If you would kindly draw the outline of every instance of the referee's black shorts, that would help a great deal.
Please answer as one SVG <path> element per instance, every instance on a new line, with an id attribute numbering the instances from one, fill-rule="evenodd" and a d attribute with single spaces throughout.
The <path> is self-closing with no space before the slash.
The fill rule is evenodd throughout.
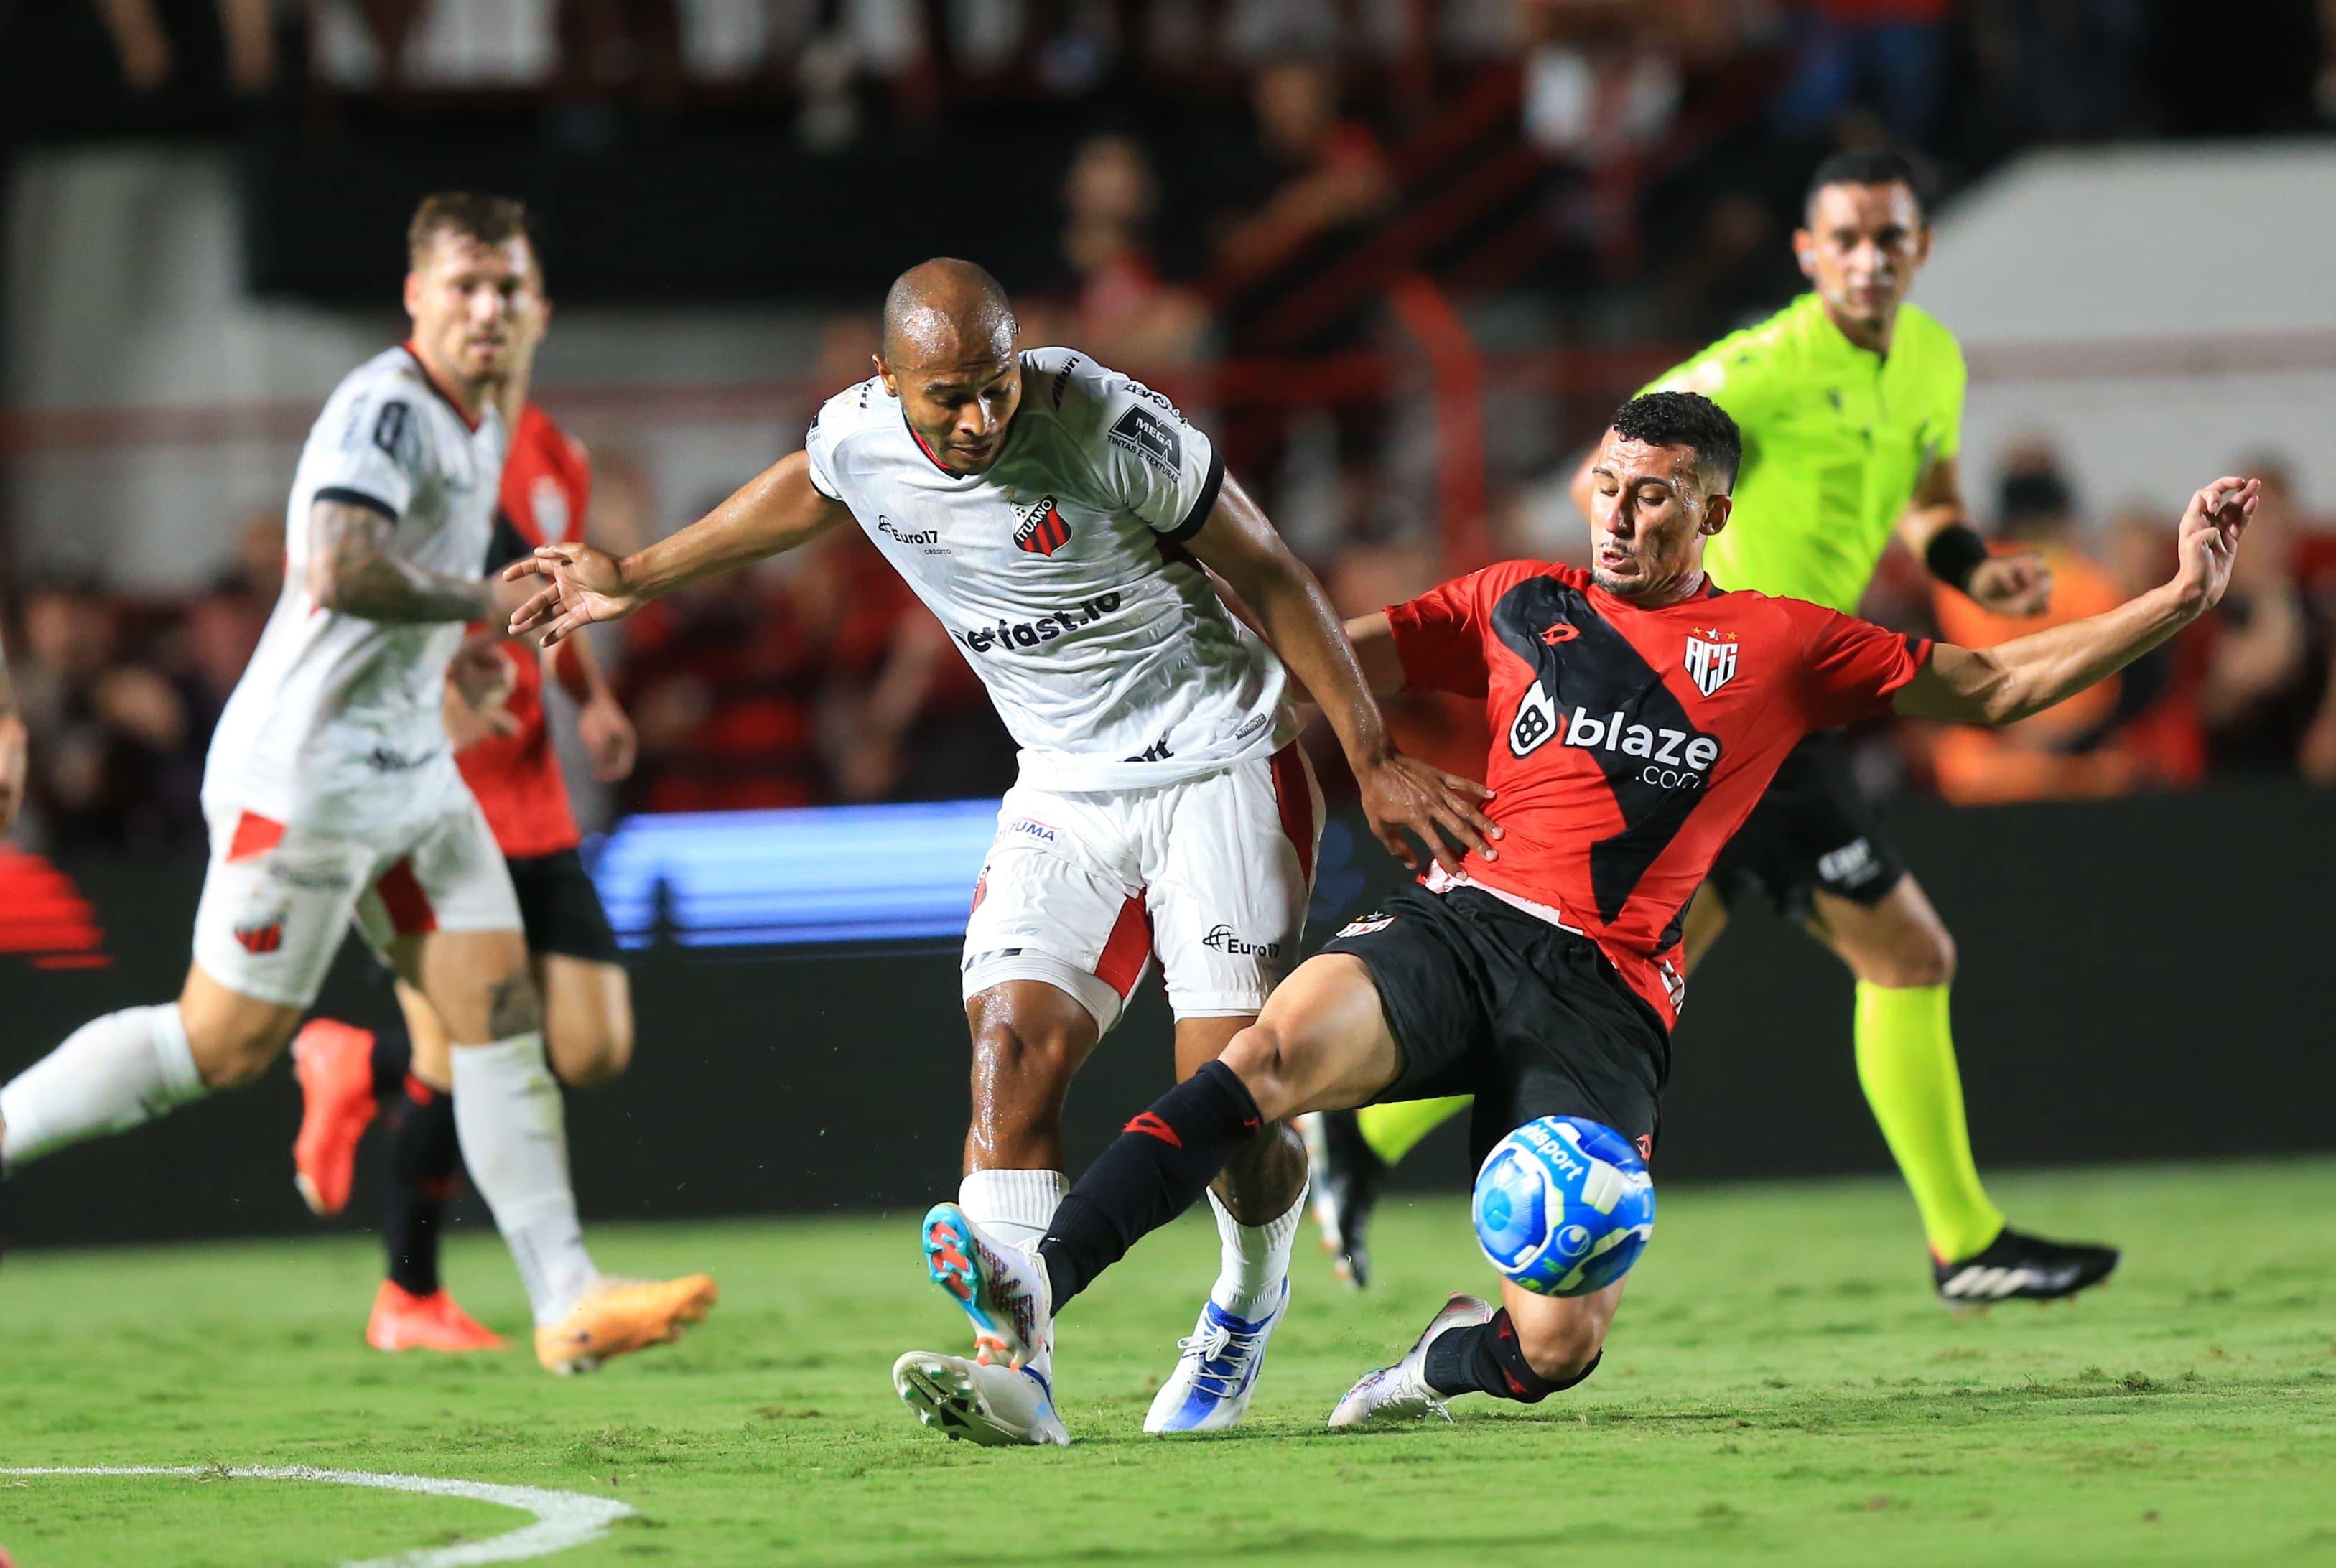
<path id="1" fill-rule="evenodd" d="M 1377 1102 L 1475 1095 L 1470 1134 L 1472 1172 L 1508 1132 L 1544 1115 L 1584 1116 L 1613 1128 L 1650 1154 L 1669 1059 L 1669 1034 L 1656 1010 L 1629 989 L 1591 940 L 1514 908 L 1478 889 L 1462 887 L 1438 895 L 1416 887 L 1398 891 L 1381 911 L 1351 922 L 1322 950 L 1352 954 L 1368 968 L 1402 1059 L 1401 1072 Z"/>
<path id="2" fill-rule="evenodd" d="M 1870 906 L 1885 897 L 1906 873 L 1906 865 L 1854 777 L 1849 746 L 1840 730 L 1809 734 L 1788 753 L 1758 803 L 1718 856 L 1708 880 L 1731 909 L 1755 898 L 1763 900 L 1796 924 L 1807 919 L 1813 893 L 1821 890 Z"/>
<path id="3" fill-rule="evenodd" d="M 544 855 L 505 858 L 521 911 L 524 937 L 530 953 L 562 955 L 597 963 L 618 963 L 620 951 L 596 886 L 574 847 Z"/>

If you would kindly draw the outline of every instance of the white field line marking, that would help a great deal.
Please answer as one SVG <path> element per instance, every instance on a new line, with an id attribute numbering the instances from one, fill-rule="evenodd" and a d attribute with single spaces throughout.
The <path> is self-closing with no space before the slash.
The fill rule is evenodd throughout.
<path id="1" fill-rule="evenodd" d="M 636 1510 L 621 1502 L 569 1492 L 453 1479 L 298 1466 L 119 1466 L 0 1468 L 0 1475 L 187 1476 L 222 1475 L 229 1478 L 297 1481 L 366 1487 L 491 1503 L 532 1514 L 537 1523 L 484 1541 L 423 1550 L 343 1564 L 341 1568 L 468 1568 L 472 1565 L 513 1562 L 551 1554 L 601 1538 L 615 1521 L 632 1515 Z"/>

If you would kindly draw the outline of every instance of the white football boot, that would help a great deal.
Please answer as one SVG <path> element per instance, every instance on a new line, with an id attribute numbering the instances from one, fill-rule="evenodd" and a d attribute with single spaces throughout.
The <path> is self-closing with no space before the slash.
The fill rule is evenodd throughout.
<path id="1" fill-rule="evenodd" d="M 1013 1369 L 936 1352 L 910 1352 L 896 1360 L 891 1376 L 897 1393 L 923 1424 L 948 1437 L 989 1446 L 1067 1446 L 1071 1439 L 1053 1406 L 1047 1382 L 1034 1368 Z"/>
<path id="2" fill-rule="evenodd" d="M 1180 1359 L 1177 1367 L 1157 1393 L 1143 1427 L 1146 1433 L 1219 1431 L 1236 1426 L 1245 1412 L 1264 1360 L 1270 1335 L 1287 1313 L 1290 1288 L 1285 1276 L 1275 1309 L 1253 1322 L 1235 1317 L 1212 1300 L 1205 1303 L 1192 1335 L 1179 1340 Z"/>
<path id="3" fill-rule="evenodd" d="M 930 1279 L 950 1294 L 974 1322 L 978 1362 L 1004 1365 L 1017 1370 L 1028 1364 L 1051 1339 L 1051 1290 L 1042 1261 L 1017 1247 L 997 1241 L 977 1226 L 956 1203 L 935 1205 L 925 1217 L 920 1232 Z"/>
<path id="4" fill-rule="evenodd" d="M 1425 1368 L 1429 1347 L 1441 1336 L 1455 1329 L 1486 1323 L 1494 1316 L 1494 1309 L 1485 1300 L 1461 1293 L 1450 1297 L 1405 1357 L 1394 1365 L 1368 1373 L 1350 1388 L 1331 1413 L 1327 1425 L 1333 1429 L 1390 1425 L 1437 1416 L 1450 1422 L 1445 1397 L 1427 1384 Z"/>

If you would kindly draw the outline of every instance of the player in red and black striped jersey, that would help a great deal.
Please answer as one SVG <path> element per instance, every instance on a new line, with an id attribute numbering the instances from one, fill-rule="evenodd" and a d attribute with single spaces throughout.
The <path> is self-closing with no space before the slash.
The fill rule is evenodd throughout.
<path id="1" fill-rule="evenodd" d="M 579 833 L 546 722 L 545 680 L 555 677 L 577 704 L 579 729 L 597 778 L 614 782 L 631 771 L 635 734 L 585 638 L 571 639 L 547 654 L 502 639 L 468 649 L 446 691 L 446 725 L 464 781 L 478 800 L 512 876 L 537 985 L 544 999 L 547 1058 L 557 1079 L 575 1089 L 622 1074 L 631 1057 L 634 1026 L 628 975 L 596 889 L 579 855 Z M 370 1030 L 321 1018 L 307 1025 L 293 1047 L 306 1108 L 294 1154 L 301 1192 L 318 1213 L 336 1213 L 347 1203 L 357 1143 L 377 1115 L 387 1114 L 389 1194 L 384 1233 L 388 1268 L 367 1324 L 367 1341 L 382 1350 L 494 1349 L 501 1339 L 463 1312 L 444 1290 L 439 1272 L 439 1226 L 459 1168 L 446 1033 L 424 997 L 402 982 L 396 989 L 406 1028 Z M 501 411 L 512 435 L 500 485 L 491 573 L 545 544 L 581 541 L 591 478 L 586 451 L 526 396 L 538 330 L 518 341 Z"/>
<path id="2" fill-rule="evenodd" d="M 2224 478 L 2197 493 L 2182 522 L 2176 579 L 2111 611 L 1981 651 L 1907 639 L 1827 608 L 1710 586 L 1702 570 L 1703 541 L 1726 526 L 1741 440 L 1726 413 L 1696 394 L 1657 393 L 1626 404 L 1605 435 L 1595 467 L 1591 570 L 1523 561 L 1489 569 L 1346 628 L 1376 690 L 1442 690 L 1484 698 L 1494 738 L 1486 776 L 1497 842 L 1348 927 L 1290 977 L 1222 1056 L 1134 1119 L 1066 1196 L 1036 1257 L 996 1242 L 946 1204 L 926 1219 L 931 1273 L 1013 1353 L 1052 1334 L 1052 1316 L 1142 1235 L 1188 1207 L 1228 1157 L 1277 1118 L 1431 1095 L 1474 1093 L 1475 1155 L 1517 1127 L 1544 1115 L 1582 1116 L 1615 1128 L 1651 1154 L 1681 989 L 1675 959 L 1684 909 L 1787 753 L 1807 733 L 1883 712 L 1990 725 L 2016 721 L 2086 688 L 2163 641 L 2220 599 L 2257 491 L 2254 482 Z M 1503 1306 L 1455 1296 L 1402 1361 L 1363 1378 L 1331 1416 L 1338 1427 L 1428 1415 L 1462 1392 L 1533 1403 L 1590 1375 L 1622 1290 L 1621 1281 L 1591 1296 L 1552 1298 L 1504 1284 Z"/>

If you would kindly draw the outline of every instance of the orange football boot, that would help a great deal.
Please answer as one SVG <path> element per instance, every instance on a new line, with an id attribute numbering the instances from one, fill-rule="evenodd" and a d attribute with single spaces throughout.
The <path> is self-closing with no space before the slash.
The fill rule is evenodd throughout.
<path id="1" fill-rule="evenodd" d="M 318 1215 L 338 1214 L 349 1199 L 357 1145 L 378 1111 L 373 1086 L 371 1054 L 375 1036 L 369 1031 L 324 1018 L 309 1021 L 293 1040 L 292 1052 L 304 1102 L 303 1118 L 294 1146 L 296 1183 L 309 1209 Z"/>
<path id="2" fill-rule="evenodd" d="M 506 1341 L 465 1313 L 443 1289 L 420 1297 L 386 1280 L 383 1281 L 367 1323 L 365 1337 L 370 1347 L 387 1352 L 420 1349 L 453 1353 L 502 1349 Z"/>
<path id="3" fill-rule="evenodd" d="M 718 1298 L 718 1287 L 709 1276 L 696 1274 L 668 1281 L 604 1281 L 591 1290 L 560 1322 L 538 1329 L 535 1340 L 539 1360 L 546 1370 L 560 1375 L 594 1371 L 609 1358 L 679 1339 L 683 1325 L 701 1320 Z"/>

